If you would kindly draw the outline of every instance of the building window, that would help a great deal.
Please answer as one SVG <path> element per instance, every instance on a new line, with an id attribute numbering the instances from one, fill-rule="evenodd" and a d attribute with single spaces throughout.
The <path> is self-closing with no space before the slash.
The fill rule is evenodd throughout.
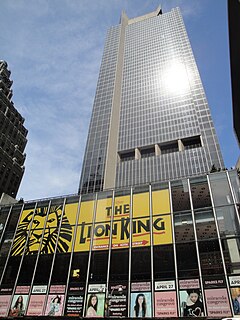
<path id="1" fill-rule="evenodd" d="M 183 145 L 185 150 L 189 149 L 198 148 L 202 146 L 200 136 L 195 136 L 197 137 L 191 137 L 182 139 L 182 143 Z"/>
<path id="2" fill-rule="evenodd" d="M 133 151 L 122 152 L 124 153 L 119 153 L 120 160 L 123 161 L 127 161 L 134 160 L 135 158 L 135 150 L 131 150 Z"/>
<path id="3" fill-rule="evenodd" d="M 176 142 L 172 142 L 162 145 L 160 145 L 161 154 L 166 154 L 170 153 L 177 152 L 179 151 L 178 144 L 177 140 Z"/>
<path id="4" fill-rule="evenodd" d="M 155 147 L 147 147 L 149 148 L 142 149 L 140 150 L 141 156 L 141 158 L 146 158 L 155 156 Z"/>

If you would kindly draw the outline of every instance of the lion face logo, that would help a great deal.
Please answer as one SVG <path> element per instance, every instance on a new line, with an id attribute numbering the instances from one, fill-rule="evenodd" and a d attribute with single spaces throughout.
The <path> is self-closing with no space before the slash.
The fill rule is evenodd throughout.
<path id="1" fill-rule="evenodd" d="M 64 212 L 62 213 L 63 206 L 61 205 L 59 206 L 51 206 L 48 214 L 48 208 L 46 207 L 36 209 L 28 213 L 24 219 L 23 219 L 18 227 L 16 235 L 12 249 L 12 255 L 22 255 L 24 251 L 24 247 L 26 242 L 27 242 L 25 254 L 32 254 L 37 253 L 40 246 L 40 253 L 45 254 L 54 253 L 56 247 L 57 252 L 68 252 L 69 248 L 72 238 L 72 229 L 66 216 Z M 63 214 L 61 226 L 59 233 L 59 228 L 62 214 Z M 58 232 L 60 237 L 58 239 Z"/>

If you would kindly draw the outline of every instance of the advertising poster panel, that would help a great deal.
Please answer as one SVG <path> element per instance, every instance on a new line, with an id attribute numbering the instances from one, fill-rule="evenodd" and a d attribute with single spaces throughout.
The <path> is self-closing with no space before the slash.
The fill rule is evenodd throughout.
<path id="1" fill-rule="evenodd" d="M 178 315 L 177 311 L 177 307 L 176 292 L 174 291 L 169 291 L 167 292 L 155 292 L 155 317 L 177 317 Z"/>
<path id="2" fill-rule="evenodd" d="M 30 298 L 27 313 L 28 316 L 39 316 L 43 315 L 43 312 L 44 304 L 46 296 L 44 295 L 31 295 Z"/>
<path id="3" fill-rule="evenodd" d="M 0 295 L 0 317 L 6 317 L 8 313 L 9 303 L 10 303 L 11 295 Z"/>
<path id="4" fill-rule="evenodd" d="M 155 298 L 154 296 L 155 304 L 155 317 L 176 317 L 178 316 L 177 309 L 177 304 L 176 291 L 171 291 L 176 289 L 175 288 L 175 281 L 158 281 L 156 282 L 155 283 L 155 291 L 161 291 L 159 292 L 155 292 Z"/>
<path id="5" fill-rule="evenodd" d="M 230 305 L 227 292 L 227 289 L 223 288 L 221 289 L 209 289 L 205 290 L 205 295 L 207 311 L 207 315 L 210 317 L 217 317 L 222 318 L 227 317 L 231 317 L 231 312 Z"/>
<path id="6" fill-rule="evenodd" d="M 77 204 L 68 204 L 63 213 L 63 205 L 51 206 L 50 208 L 46 207 L 40 207 L 35 209 L 23 211 L 21 217 L 17 230 L 11 253 L 13 255 L 22 255 L 24 250 L 27 238 L 28 238 L 25 254 L 31 254 L 36 253 L 39 249 L 40 242 L 39 239 L 42 238 L 42 244 L 40 250 L 40 254 L 53 254 L 55 247 L 59 229 L 60 221 L 62 220 L 58 243 L 57 244 L 57 252 L 71 252 L 72 246 L 73 231 L 74 227 L 72 223 L 76 224 L 74 220 L 76 216 Z M 31 230 L 29 232 L 30 226 L 32 226 Z M 45 226 L 45 234 L 43 232 Z"/>
<path id="7" fill-rule="evenodd" d="M 110 285 L 109 290 L 109 295 L 106 304 L 105 316 L 108 317 L 114 317 L 116 318 L 127 317 L 127 285 L 119 284 L 113 284 L 115 285 Z"/>
<path id="8" fill-rule="evenodd" d="M 231 293 L 232 302 L 234 313 L 234 315 L 240 315 L 240 287 L 233 287 L 230 289 Z"/>
<path id="9" fill-rule="evenodd" d="M 130 316 L 133 317 L 139 318 L 150 317 L 152 316 L 152 307 L 151 296 L 151 292 L 147 292 L 141 291 L 142 292 L 131 293 L 131 307 Z"/>
<path id="10" fill-rule="evenodd" d="M 240 276 L 233 276 L 229 277 L 230 288 L 232 301 L 232 302 L 234 313 L 234 315 L 240 315 Z"/>
<path id="11" fill-rule="evenodd" d="M 152 306 L 151 291 L 151 283 L 149 282 L 140 282 L 136 283 L 132 283 L 131 288 L 131 305 L 130 316 L 133 317 L 141 318 L 146 317 L 151 317 L 152 315 Z"/>
<path id="12" fill-rule="evenodd" d="M 71 252 L 73 244 L 73 234 L 76 216 L 78 209 L 78 203 L 66 204 L 65 208 L 62 204 L 49 207 L 47 206 L 23 211 L 20 220 L 15 237 L 11 254 L 14 255 L 22 255 L 24 250 L 28 234 L 30 239 L 27 243 L 26 254 L 31 254 L 36 253 L 39 249 L 41 254 L 53 254 L 55 246 L 57 246 L 57 252 Z M 112 248 L 115 249 L 129 247 L 130 231 L 130 196 L 121 196 L 115 198 L 114 207 L 114 213 L 112 214 L 112 198 L 100 199 L 97 202 L 96 220 L 94 225 L 92 224 L 95 201 L 90 201 L 82 202 L 80 206 L 80 212 L 76 230 L 76 240 L 73 252 L 88 251 L 90 247 L 91 235 L 93 230 L 93 250 L 104 250 L 108 249 L 111 230 L 111 220 L 113 217 L 112 234 Z M 150 231 L 149 193 L 134 194 L 133 209 L 132 234 L 132 245 L 135 247 L 150 246 Z M 165 244 L 172 243 L 171 219 L 169 214 L 169 195 L 168 190 L 161 190 L 153 193 L 154 204 L 153 225 L 154 245 Z M 60 220 L 62 221 L 59 236 L 59 240 L 56 245 L 56 241 L 59 230 Z M 34 219 L 34 225 L 29 232 L 30 226 Z M 38 241 L 40 237 L 44 240 L 42 242 Z M 42 243 L 41 249 L 38 247 Z M 43 232 L 45 225 L 45 234 Z"/>
<path id="13" fill-rule="evenodd" d="M 60 316 L 62 315 L 64 299 L 65 296 L 62 294 L 50 294 L 48 297 L 47 304 L 45 312 L 45 315 L 52 316 Z"/>
<path id="14" fill-rule="evenodd" d="M 61 316 L 63 312 L 63 307 L 65 296 L 64 294 L 65 290 L 65 285 L 51 285 L 48 297 L 47 304 L 45 311 L 45 315 L 54 316 Z"/>
<path id="15" fill-rule="evenodd" d="M 84 294 L 84 286 L 74 285 L 70 285 L 68 291 L 67 300 L 66 298 L 65 315 L 68 316 L 78 316 L 82 317 L 83 316 L 83 312 Z"/>
<path id="16" fill-rule="evenodd" d="M 187 279 L 185 280 L 181 280 L 179 281 L 179 285 L 180 293 L 179 291 L 180 305 L 180 315 L 186 317 L 184 316 L 193 317 L 199 317 L 204 316 L 204 309 L 202 299 L 202 293 L 200 289 L 200 286 L 199 279 Z"/>
<path id="17" fill-rule="evenodd" d="M 222 277 L 216 277 L 212 276 L 210 277 L 204 277 L 203 282 L 204 289 L 217 288 L 221 288 L 222 286 L 222 288 L 226 286 L 226 282 L 224 278 Z"/>
<path id="18" fill-rule="evenodd" d="M 105 291 L 106 289 L 105 284 L 91 284 L 93 285 L 89 285 L 88 290 L 87 301 L 86 299 L 85 316 L 87 317 L 102 317 L 104 316 L 105 308 Z"/>
<path id="19" fill-rule="evenodd" d="M 15 294 L 13 298 L 11 307 L 9 312 L 9 316 L 13 317 L 20 316 L 24 316 L 26 312 L 26 307 L 28 299 L 28 295 L 22 294 Z"/>
<path id="20" fill-rule="evenodd" d="M 32 289 L 32 293 L 30 297 L 29 303 L 27 311 L 27 315 L 32 316 L 39 316 L 44 314 L 43 312 L 44 304 L 46 296 L 47 289 L 47 285 L 34 285 Z"/>

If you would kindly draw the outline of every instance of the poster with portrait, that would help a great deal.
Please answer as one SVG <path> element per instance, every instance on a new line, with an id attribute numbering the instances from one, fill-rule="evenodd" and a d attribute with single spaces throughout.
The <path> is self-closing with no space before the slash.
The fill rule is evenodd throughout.
<path id="1" fill-rule="evenodd" d="M 9 312 L 9 316 L 13 317 L 20 316 L 24 316 L 26 311 L 26 307 L 28 299 L 28 295 L 22 294 L 15 294 L 13 299 L 12 302 L 11 307 Z"/>
<path id="2" fill-rule="evenodd" d="M 240 315 L 240 287 L 233 287 L 230 289 L 231 293 L 232 302 L 234 313 L 234 315 Z"/>
<path id="3" fill-rule="evenodd" d="M 200 317 L 204 316 L 204 310 L 202 298 L 202 293 L 200 289 L 198 288 L 189 288 L 185 290 L 181 290 L 179 294 L 180 296 L 180 315 L 183 317 Z"/>
<path id="4" fill-rule="evenodd" d="M 52 316 L 61 316 L 62 314 L 63 309 L 64 299 L 65 296 L 62 294 L 50 294 L 48 297 L 47 304 L 45 312 L 45 315 Z"/>
<path id="5" fill-rule="evenodd" d="M 102 317 L 104 316 L 105 306 L 105 293 L 96 293 L 92 292 L 87 295 L 86 307 L 85 312 L 85 317 Z"/>
<path id="6" fill-rule="evenodd" d="M 151 292 L 149 292 L 139 291 L 141 292 L 137 292 L 131 293 L 131 305 L 130 316 L 133 317 L 140 318 L 151 317 L 152 315 L 152 307 Z"/>
<path id="7" fill-rule="evenodd" d="M 232 304 L 234 312 L 234 315 L 240 315 L 240 276 L 238 275 L 236 276 L 230 276 L 229 279 L 229 283 L 231 288 L 230 290 L 231 292 Z"/>

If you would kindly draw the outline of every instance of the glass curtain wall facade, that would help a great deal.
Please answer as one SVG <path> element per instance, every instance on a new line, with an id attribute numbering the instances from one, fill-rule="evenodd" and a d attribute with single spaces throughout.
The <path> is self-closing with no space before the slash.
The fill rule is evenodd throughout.
<path id="1" fill-rule="evenodd" d="M 223 162 L 209 108 L 201 80 L 181 14 L 178 8 L 163 14 L 159 7 L 156 11 L 141 17 L 130 19 L 123 12 L 120 24 L 109 29 L 106 40 L 93 109 L 80 183 L 79 192 L 84 194 L 116 187 L 123 187 L 196 175 L 209 172 L 213 164 L 217 167 L 223 168 Z"/>
<path id="2" fill-rule="evenodd" d="M 0 222 L 0 276 L 0 317 L 23 315 L 36 316 L 41 315 L 99 317 L 162 317 L 205 316 L 222 318 L 240 314 L 239 304 L 240 288 L 240 224 L 239 215 L 240 193 L 239 178 L 236 171 L 229 171 L 167 182 L 102 192 L 80 196 L 72 196 L 1 207 Z"/>

